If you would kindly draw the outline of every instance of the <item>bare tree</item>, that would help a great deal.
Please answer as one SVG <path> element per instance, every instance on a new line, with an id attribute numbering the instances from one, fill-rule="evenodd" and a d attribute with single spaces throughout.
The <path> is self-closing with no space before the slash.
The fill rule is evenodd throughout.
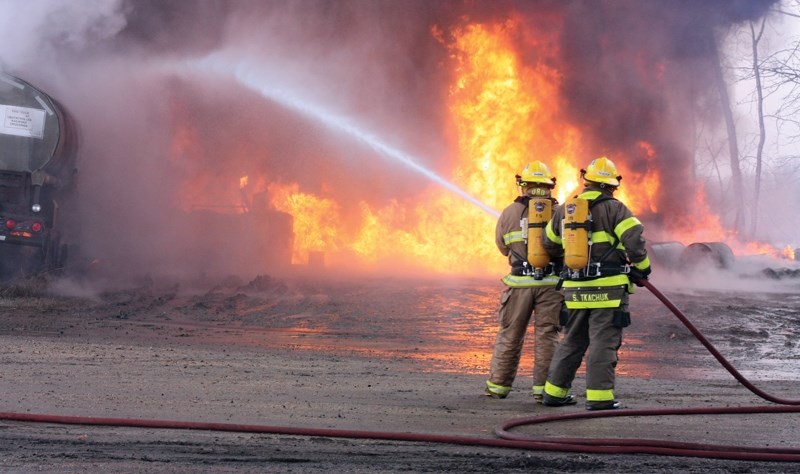
<path id="1" fill-rule="evenodd" d="M 752 210 L 750 237 L 754 237 L 756 235 L 758 219 L 758 206 L 760 194 L 762 167 L 762 160 L 764 147 L 766 140 L 766 130 L 764 116 L 764 98 L 761 79 L 758 50 L 759 43 L 763 35 L 766 22 L 766 17 L 761 19 L 759 30 L 757 33 L 754 24 L 751 20 L 750 27 L 752 50 L 752 65 L 757 98 L 757 105 L 759 132 L 758 144 L 756 154 L 756 161 L 754 183 L 754 198 Z"/>
<path id="2" fill-rule="evenodd" d="M 747 216 L 751 219 L 747 235 L 754 239 L 759 231 L 759 222 L 763 220 L 761 204 L 765 178 L 765 169 L 782 161 L 797 159 L 793 156 L 781 156 L 780 147 L 795 147 L 800 141 L 800 41 L 795 36 L 786 48 L 768 50 L 769 45 L 764 39 L 766 30 L 779 31 L 780 22 L 774 20 L 800 17 L 800 2 L 784 0 L 780 8 L 772 8 L 772 14 L 748 23 L 749 63 L 738 68 L 739 81 L 752 81 L 751 98 L 755 115 L 754 120 L 758 126 L 758 133 L 754 137 L 754 165 L 752 206 Z M 731 155 L 732 177 L 735 193 L 744 190 L 735 181 L 743 179 L 741 173 L 737 177 Z M 767 143 L 775 147 L 769 154 L 769 161 L 765 155 Z M 741 167 L 744 162 L 741 156 L 736 160 Z M 774 127 L 768 127 L 767 121 L 774 123 Z M 740 231 L 745 227 L 737 225 L 736 230 Z M 728 125 L 729 138 L 733 129 Z M 737 217 L 736 224 L 743 224 Z M 791 169 L 783 164 L 780 168 Z M 726 126 L 729 119 L 726 115 Z M 784 39 L 780 35 L 776 39 Z M 742 144 L 741 140 L 736 152 Z"/>
<path id="3" fill-rule="evenodd" d="M 744 229 L 743 208 L 744 204 L 743 195 L 743 183 L 739 160 L 739 152 L 736 128 L 734 120 L 734 116 L 728 91 L 728 86 L 725 80 L 717 42 L 712 33 L 709 37 L 709 45 L 712 55 L 715 82 L 720 96 L 720 105 L 725 122 L 728 137 L 729 155 L 733 188 L 732 192 L 735 210 L 733 227 L 738 233 Z"/>
<path id="4" fill-rule="evenodd" d="M 765 116 L 775 120 L 779 134 L 783 133 L 783 139 L 794 143 L 800 140 L 800 120 L 798 116 L 800 112 L 800 41 L 796 37 L 787 48 L 779 49 L 765 56 L 763 61 L 758 62 L 754 59 L 752 74 L 758 74 L 759 86 L 762 98 L 774 95 L 778 96 L 780 104 L 774 113 Z M 774 9 L 775 13 L 788 17 L 800 18 L 800 14 L 793 11 L 800 11 L 800 2 L 794 1 L 783 9 Z"/>

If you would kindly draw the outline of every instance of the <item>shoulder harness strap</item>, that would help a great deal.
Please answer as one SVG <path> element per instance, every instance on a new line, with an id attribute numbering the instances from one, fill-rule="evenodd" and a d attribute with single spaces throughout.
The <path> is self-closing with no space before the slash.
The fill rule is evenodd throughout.
<path id="1" fill-rule="evenodd" d="M 614 239 L 612 243 L 610 248 L 602 255 L 598 261 L 598 263 L 601 263 L 607 259 L 616 248 L 620 241 L 616 234 L 612 234 Z M 601 202 L 612 200 L 617 200 L 613 196 L 603 195 L 599 195 L 595 200 L 590 201 L 589 206 L 590 209 Z"/>

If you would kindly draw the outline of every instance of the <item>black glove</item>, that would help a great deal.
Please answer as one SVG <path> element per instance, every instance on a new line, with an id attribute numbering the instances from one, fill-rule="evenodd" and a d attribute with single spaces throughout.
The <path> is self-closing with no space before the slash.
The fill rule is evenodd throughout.
<path id="1" fill-rule="evenodd" d="M 651 268 L 649 266 L 643 270 L 637 268 L 632 266 L 630 269 L 629 276 L 630 280 L 638 287 L 644 287 L 644 281 L 648 280 L 648 276 L 651 272 Z"/>

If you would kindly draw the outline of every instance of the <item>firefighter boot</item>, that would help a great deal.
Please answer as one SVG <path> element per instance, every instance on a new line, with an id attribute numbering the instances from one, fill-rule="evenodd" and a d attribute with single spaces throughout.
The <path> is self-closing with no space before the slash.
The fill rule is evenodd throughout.
<path id="1" fill-rule="evenodd" d="M 594 401 L 586 402 L 586 409 L 591 411 L 600 410 L 609 410 L 616 409 L 620 407 L 620 402 L 615 400 L 608 400 L 606 401 Z"/>
<path id="2" fill-rule="evenodd" d="M 570 405 L 575 405 L 577 402 L 572 395 L 568 395 L 562 398 L 553 396 L 546 393 L 544 393 L 543 396 L 542 404 L 546 406 L 555 407 Z"/>
<path id="3" fill-rule="evenodd" d="M 536 403 L 541 404 L 542 404 L 543 400 L 544 390 L 544 385 L 538 385 L 534 384 L 531 388 L 531 393 Z"/>
<path id="4" fill-rule="evenodd" d="M 492 383 L 491 381 L 487 380 L 484 395 L 499 399 L 505 399 L 511 391 L 511 387 L 501 385 Z"/>

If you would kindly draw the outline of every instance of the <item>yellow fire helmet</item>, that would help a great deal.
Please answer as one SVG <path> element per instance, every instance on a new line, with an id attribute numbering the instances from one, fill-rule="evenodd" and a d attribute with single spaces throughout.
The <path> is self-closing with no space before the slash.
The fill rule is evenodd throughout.
<path id="1" fill-rule="evenodd" d="M 525 166 L 525 167 L 520 175 L 516 175 L 517 185 L 523 187 L 536 183 L 543 184 L 551 187 L 555 186 L 556 178 L 552 176 L 548 167 L 542 161 L 534 161 Z"/>
<path id="2" fill-rule="evenodd" d="M 582 176 L 585 180 L 609 185 L 614 187 L 619 186 L 622 176 L 618 175 L 616 166 L 611 160 L 604 156 L 592 160 L 586 169 L 581 171 Z"/>

